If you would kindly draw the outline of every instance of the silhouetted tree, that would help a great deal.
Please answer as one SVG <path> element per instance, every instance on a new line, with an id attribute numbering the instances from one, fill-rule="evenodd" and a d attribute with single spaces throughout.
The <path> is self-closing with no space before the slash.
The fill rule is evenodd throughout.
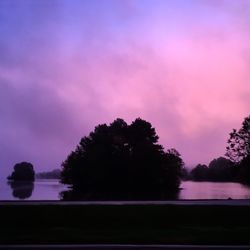
<path id="1" fill-rule="evenodd" d="M 242 126 L 238 131 L 235 129 L 230 133 L 230 137 L 228 141 L 228 145 L 226 149 L 226 156 L 227 156 L 235 163 L 235 167 L 237 175 L 237 179 L 241 182 L 245 183 L 246 184 L 250 184 L 250 116 L 249 116 L 244 119 Z"/>
<path id="2" fill-rule="evenodd" d="M 9 179 L 7 180 L 18 181 L 34 181 L 35 177 L 35 173 L 32 164 L 27 162 L 23 162 L 15 164 L 14 169 L 14 170 L 11 175 L 7 177 Z"/>
<path id="3" fill-rule="evenodd" d="M 238 169 L 238 180 L 243 183 L 249 185 L 250 183 L 250 155 L 247 156 L 243 159 L 242 160 L 237 167 Z"/>
<path id="4" fill-rule="evenodd" d="M 179 153 L 175 150 L 170 150 L 165 153 L 162 146 L 158 144 L 158 137 L 155 130 L 149 122 L 138 118 L 129 125 L 122 119 L 117 119 L 109 125 L 104 124 L 96 126 L 94 130 L 89 136 L 83 137 L 77 147 L 62 164 L 61 183 L 71 184 L 74 194 L 80 193 L 86 199 L 141 199 L 166 197 L 168 192 L 172 193 L 179 188 L 181 171 L 183 164 Z"/>
<path id="5" fill-rule="evenodd" d="M 166 179 L 167 179 L 166 183 L 169 188 L 173 187 L 178 188 L 180 184 L 181 179 L 184 167 L 184 163 L 179 152 L 175 149 L 170 149 L 163 155 L 165 155 L 165 159 L 164 168 L 166 172 Z"/>
<path id="6" fill-rule="evenodd" d="M 205 165 L 198 164 L 191 172 L 191 177 L 193 180 L 200 181 L 216 181 L 220 182 L 225 181 L 233 181 L 237 180 L 237 170 L 234 165 L 232 161 L 223 157 L 218 157 L 220 158 L 215 159 L 210 162 L 208 167 Z"/>
<path id="7" fill-rule="evenodd" d="M 208 167 L 209 168 L 208 175 L 208 180 L 215 181 L 232 181 L 236 179 L 236 170 L 232 161 L 223 157 L 220 157 L 211 161 Z"/>
<path id="8" fill-rule="evenodd" d="M 230 138 L 228 139 L 228 143 L 226 155 L 227 156 L 233 161 L 237 163 L 239 162 L 246 157 L 250 155 L 250 116 L 249 116 L 244 119 L 242 126 L 238 131 L 235 128 L 230 134 Z"/>
<path id="9" fill-rule="evenodd" d="M 204 164 L 198 164 L 195 168 L 191 170 L 190 174 L 192 179 L 196 181 L 203 181 L 208 180 L 208 171 L 209 171 L 208 167 Z"/>

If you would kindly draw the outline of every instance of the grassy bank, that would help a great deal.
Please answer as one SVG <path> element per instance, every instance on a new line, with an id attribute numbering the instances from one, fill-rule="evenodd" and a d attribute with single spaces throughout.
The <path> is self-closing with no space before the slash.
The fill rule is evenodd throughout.
<path id="1" fill-rule="evenodd" d="M 120 206 L 114 205 L 48 205 L 14 205 L 0 205 L 0 244 L 40 243 L 38 244 L 53 243 L 115 243 L 160 244 L 250 244 L 250 219 L 249 214 L 250 210 L 249 206 L 198 205 L 124 205 Z"/>

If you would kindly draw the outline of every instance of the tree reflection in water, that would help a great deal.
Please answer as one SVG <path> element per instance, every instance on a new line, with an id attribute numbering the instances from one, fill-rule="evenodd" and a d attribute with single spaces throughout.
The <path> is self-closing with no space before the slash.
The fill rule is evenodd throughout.
<path id="1" fill-rule="evenodd" d="M 175 192 L 172 191 L 170 192 L 153 193 L 145 192 L 144 193 L 140 192 L 126 193 L 127 192 L 121 193 L 117 193 L 113 192 L 107 193 L 108 192 L 102 193 L 88 193 L 81 191 L 76 191 L 72 189 L 70 190 L 60 192 L 60 200 L 67 201 L 80 201 L 78 200 L 85 201 L 152 201 L 156 200 L 160 201 L 169 200 L 177 200 L 179 195 L 180 189 Z"/>
<path id="2" fill-rule="evenodd" d="M 31 197 L 34 187 L 34 183 L 31 181 L 11 181 L 7 183 L 11 186 L 12 192 L 13 197 L 20 199 L 26 199 L 30 197 Z"/>

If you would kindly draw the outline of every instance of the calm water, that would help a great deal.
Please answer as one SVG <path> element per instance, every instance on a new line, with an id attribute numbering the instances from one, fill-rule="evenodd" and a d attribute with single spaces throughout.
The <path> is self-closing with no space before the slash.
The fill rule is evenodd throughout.
<path id="1" fill-rule="evenodd" d="M 250 199 L 250 187 L 245 186 L 238 183 L 224 183 L 204 182 L 200 182 L 186 181 L 181 184 L 182 189 L 179 194 L 179 199 L 228 199 L 229 197 L 233 199 Z M 33 183 L 35 184 L 13 185 L 9 185 L 5 180 L 0 182 L 0 200 L 59 200 L 60 198 L 59 193 L 66 190 L 69 188 L 67 186 L 60 184 L 58 180 L 38 180 Z"/>
<path id="2" fill-rule="evenodd" d="M 229 183 L 211 182 L 200 182 L 186 181 L 181 184 L 182 189 L 179 195 L 179 199 L 226 199 L 230 198 L 235 199 L 250 199 L 250 187 L 237 183 L 233 183 L 227 182 Z"/>
<path id="3" fill-rule="evenodd" d="M 0 183 L 0 200 L 54 200 L 60 200 L 60 195 L 59 197 L 60 192 L 64 191 L 68 189 L 68 187 L 62 184 L 60 184 L 58 180 L 36 180 L 33 185 L 29 183 L 25 183 L 21 185 L 14 186 L 9 184 L 8 184 L 5 180 Z"/>

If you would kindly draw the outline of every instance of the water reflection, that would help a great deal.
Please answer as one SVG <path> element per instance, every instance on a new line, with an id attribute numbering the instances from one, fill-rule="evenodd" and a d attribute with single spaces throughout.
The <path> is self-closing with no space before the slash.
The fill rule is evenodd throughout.
<path id="1" fill-rule="evenodd" d="M 250 187 L 242 185 L 238 183 L 226 183 L 204 182 L 198 182 L 188 181 L 182 182 L 180 192 L 175 194 L 169 195 L 151 196 L 147 194 L 138 196 L 138 194 L 129 194 L 121 196 L 114 196 L 114 194 L 102 194 L 102 198 L 90 193 L 81 194 L 70 190 L 68 186 L 62 184 L 57 180 L 37 180 L 33 183 L 8 182 L 8 183 L 4 180 L 0 182 L 0 200 L 15 200 L 19 199 L 32 200 L 80 200 L 84 201 L 103 200 L 154 200 L 172 200 L 179 199 L 183 200 L 198 199 L 228 199 L 229 197 L 233 199 L 250 199 Z"/>
<path id="2" fill-rule="evenodd" d="M 248 186 L 243 185 L 239 183 L 227 182 L 199 182 L 189 181 L 185 181 L 181 184 L 182 189 L 180 193 L 179 199 L 250 199 L 250 187 Z"/>
<path id="3" fill-rule="evenodd" d="M 127 201 L 142 201 L 149 200 L 153 201 L 176 200 L 178 199 L 180 190 L 173 192 L 150 193 L 149 192 L 145 193 L 141 192 L 125 193 L 127 192 L 119 193 L 114 192 L 96 193 L 86 192 L 69 189 L 64 191 L 60 192 L 60 200 L 65 201 L 122 201 L 120 200 Z"/>
<path id="4" fill-rule="evenodd" d="M 20 199 L 25 199 L 30 198 L 33 192 L 34 187 L 34 183 L 32 182 L 15 181 L 12 181 L 8 182 L 8 186 L 9 184 L 12 190 L 12 193 L 13 197 Z"/>

